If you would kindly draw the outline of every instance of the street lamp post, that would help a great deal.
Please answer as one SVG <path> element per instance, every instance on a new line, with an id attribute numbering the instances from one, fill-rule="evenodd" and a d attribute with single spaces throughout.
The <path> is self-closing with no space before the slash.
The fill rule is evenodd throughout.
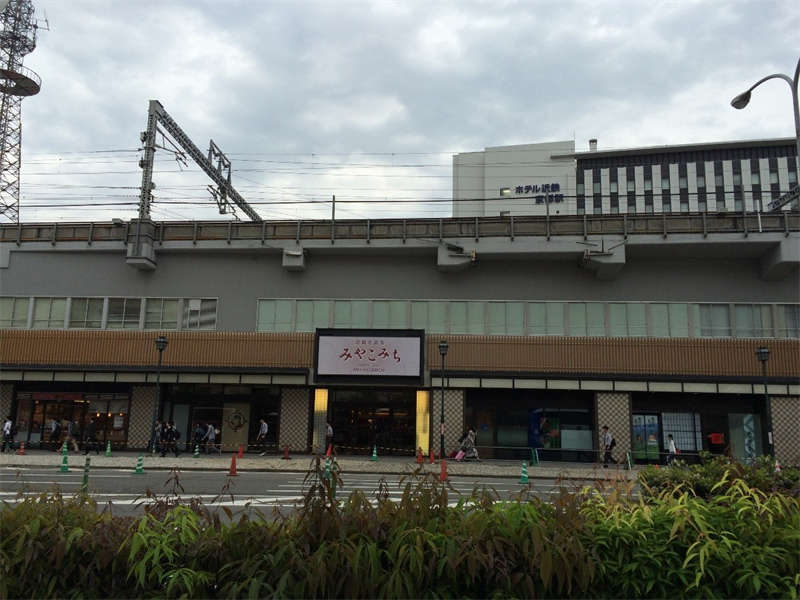
<path id="1" fill-rule="evenodd" d="M 150 447 L 152 452 L 155 452 L 156 443 L 155 436 L 155 423 L 156 421 L 158 408 L 160 404 L 160 373 L 161 369 L 163 352 L 168 344 L 168 340 L 163 335 L 156 338 L 155 345 L 158 351 L 158 358 L 156 374 L 156 393 L 153 410 L 151 426 L 151 430 Z"/>
<path id="2" fill-rule="evenodd" d="M 441 382 L 440 427 L 440 458 L 444 460 L 445 454 L 444 427 L 444 401 L 445 379 L 445 357 L 449 348 L 448 342 L 445 340 L 441 340 L 438 346 L 439 352 L 441 356 Z"/>
<path id="3" fill-rule="evenodd" d="M 756 354 L 762 366 L 762 374 L 764 389 L 764 393 L 766 416 L 767 440 L 767 454 L 774 457 L 771 405 L 767 387 L 767 374 L 766 367 L 770 352 L 769 348 L 761 346 L 756 350 Z"/>
<path id="4" fill-rule="evenodd" d="M 750 101 L 752 90 L 764 82 L 775 78 L 782 79 L 788 83 L 790 87 L 792 95 L 794 120 L 795 124 L 795 133 L 797 149 L 797 157 L 795 163 L 797 174 L 796 186 L 800 186 L 800 109 L 798 103 L 798 87 L 800 84 L 800 60 L 799 58 L 793 79 L 784 74 L 771 74 L 761 79 L 754 84 L 746 91 L 738 95 L 731 100 L 731 105 L 737 109 L 743 109 Z"/>

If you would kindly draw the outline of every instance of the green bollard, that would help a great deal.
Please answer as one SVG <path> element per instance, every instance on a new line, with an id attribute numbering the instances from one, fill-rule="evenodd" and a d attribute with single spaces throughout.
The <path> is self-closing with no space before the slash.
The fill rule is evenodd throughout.
<path id="1" fill-rule="evenodd" d="M 88 495 L 88 485 L 90 465 L 90 457 L 87 455 L 86 457 L 82 482 L 81 491 L 83 495 Z"/>
<path id="2" fill-rule="evenodd" d="M 105 454 L 106 457 L 110 457 L 112 456 L 111 451 L 111 445 L 110 441 L 111 440 L 107 441 L 107 445 L 106 449 Z"/>
<path id="3" fill-rule="evenodd" d="M 626 458 L 628 469 L 628 470 L 632 470 L 632 461 L 631 454 L 630 452 L 626 452 Z"/>
<path id="4" fill-rule="evenodd" d="M 194 448 L 193 458 L 200 458 L 200 455 L 199 446 L 197 443 Z"/>
<path id="5" fill-rule="evenodd" d="M 377 449 L 376 445 L 373 446 L 373 451 L 371 459 L 371 461 L 376 461 L 378 460 Z"/>
<path id="6" fill-rule="evenodd" d="M 143 454 L 139 453 L 137 461 L 136 468 L 133 474 L 144 474 L 143 467 Z"/>
<path id="7" fill-rule="evenodd" d="M 528 466 L 527 461 L 522 461 L 521 473 L 520 482 L 521 484 L 525 484 L 529 483 L 529 479 L 528 475 L 527 466 Z"/>
<path id="8" fill-rule="evenodd" d="M 66 440 L 62 447 L 62 463 L 60 468 L 60 472 L 64 473 L 69 472 L 68 461 L 68 453 Z"/>

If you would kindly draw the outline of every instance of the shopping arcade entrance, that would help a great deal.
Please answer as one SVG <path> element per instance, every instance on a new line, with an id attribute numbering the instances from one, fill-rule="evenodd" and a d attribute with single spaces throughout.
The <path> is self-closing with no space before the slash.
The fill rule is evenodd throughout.
<path id="1" fill-rule="evenodd" d="M 334 430 L 334 442 L 337 452 L 345 454 L 370 454 L 376 445 L 379 454 L 411 455 L 415 454 L 416 421 L 417 417 L 415 405 L 416 391 L 412 389 L 329 389 L 329 397 L 328 418 Z"/>

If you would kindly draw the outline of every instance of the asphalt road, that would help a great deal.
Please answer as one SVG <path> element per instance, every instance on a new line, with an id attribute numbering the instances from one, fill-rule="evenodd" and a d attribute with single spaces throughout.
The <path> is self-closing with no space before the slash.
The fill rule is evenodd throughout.
<path id="1" fill-rule="evenodd" d="M 305 473 L 277 472 L 241 472 L 235 478 L 222 471 L 184 471 L 179 474 L 180 489 L 172 482 L 168 481 L 170 474 L 166 471 L 150 471 L 140 475 L 133 475 L 130 470 L 98 469 L 90 473 L 88 486 L 89 494 L 103 507 L 110 502 L 115 513 L 124 514 L 136 514 L 142 510 L 141 502 L 148 489 L 160 495 L 176 493 L 184 500 L 199 497 L 205 503 L 217 506 L 257 508 L 263 512 L 270 512 L 277 507 L 284 513 L 296 505 L 308 488 L 308 483 L 304 483 Z M 18 502 L 21 495 L 36 495 L 44 491 L 60 490 L 65 496 L 80 492 L 83 477 L 82 471 L 74 470 L 61 474 L 57 468 L 5 468 L 0 471 L 0 500 L 10 503 Z M 559 493 L 555 479 L 531 479 L 528 486 L 510 478 L 485 478 L 450 477 L 449 481 L 454 490 L 449 500 L 454 504 L 463 495 L 469 496 L 475 488 L 484 486 L 495 490 L 501 499 L 511 499 L 525 489 L 546 500 Z M 401 475 L 389 475 L 342 473 L 343 484 L 337 491 L 337 499 L 343 499 L 355 490 L 360 490 L 369 498 L 374 498 L 380 483 L 384 477 L 390 499 L 399 500 L 403 491 L 399 484 Z M 594 485 L 591 481 L 572 481 L 567 484 L 568 489 L 578 489 L 583 485 Z"/>

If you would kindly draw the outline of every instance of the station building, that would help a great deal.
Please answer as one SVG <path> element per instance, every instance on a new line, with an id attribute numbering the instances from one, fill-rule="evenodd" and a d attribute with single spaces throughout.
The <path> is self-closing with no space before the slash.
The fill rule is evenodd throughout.
<path id="1" fill-rule="evenodd" d="M 574 140 L 487 148 L 482 151 L 454 154 L 453 159 L 453 216 L 550 215 L 584 215 L 683 213 L 706 212 L 763 212 L 798 186 L 797 144 L 793 137 L 761 140 L 731 141 L 619 149 L 599 149 L 597 140 L 590 140 L 589 151 L 576 152 Z M 798 208 L 796 194 L 793 200 L 782 203 L 781 209 Z"/>
<path id="2" fill-rule="evenodd" d="M 597 460 L 599 429 L 607 424 L 617 442 L 616 457 L 656 462 L 670 432 L 684 454 L 710 450 L 748 459 L 768 451 L 770 441 L 782 462 L 800 464 L 800 212 L 786 211 L 763 214 L 680 212 L 655 213 L 465 217 L 459 218 L 331 221 L 26 223 L 0 226 L 0 413 L 13 415 L 18 439 L 34 447 L 48 444 L 48 422 L 68 418 L 82 425 L 96 418 L 101 439 L 118 447 L 145 448 L 155 407 L 161 419 L 174 420 L 186 440 L 197 421 L 218 426 L 223 450 L 254 443 L 261 417 L 270 424 L 270 444 L 297 452 L 323 449 L 327 422 L 331 422 L 339 452 L 408 454 L 438 446 L 442 408 L 447 451 L 453 450 L 466 427 L 474 427 L 483 457 L 527 458 L 533 446 L 544 460 Z M 755 349 L 769 348 L 765 377 Z M 153 341 L 162 334 L 169 341 L 161 356 Z M 438 350 L 442 339 L 449 345 L 444 358 Z"/>

